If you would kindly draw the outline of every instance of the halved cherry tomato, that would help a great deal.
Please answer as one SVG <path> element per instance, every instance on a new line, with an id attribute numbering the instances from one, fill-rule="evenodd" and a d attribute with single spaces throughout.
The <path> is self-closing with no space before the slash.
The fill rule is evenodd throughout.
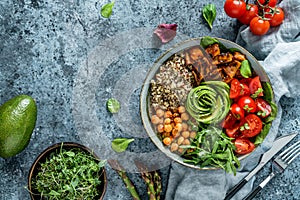
<path id="1" fill-rule="evenodd" d="M 242 88 L 241 83 L 236 79 L 232 79 L 230 89 L 230 98 L 232 99 L 236 98 L 240 95 Z"/>
<path id="2" fill-rule="evenodd" d="M 272 110 L 272 109 L 268 102 L 261 98 L 257 98 L 256 100 L 257 110 L 258 111 L 257 115 L 258 115 L 263 118 L 264 118 L 270 115 L 270 114 Z"/>
<path id="3" fill-rule="evenodd" d="M 249 25 L 251 20 L 258 15 L 258 6 L 253 4 L 247 4 L 246 7 L 246 11 L 242 16 L 238 18 L 239 21 L 244 24 Z"/>
<path id="4" fill-rule="evenodd" d="M 241 124 L 240 130 L 243 136 L 247 138 L 253 137 L 260 133 L 262 129 L 262 122 L 260 118 L 257 115 L 253 114 L 249 114 L 244 118 L 245 120 L 245 122 L 242 126 Z"/>
<path id="5" fill-rule="evenodd" d="M 224 6 L 224 10 L 229 17 L 233 18 L 237 18 L 243 15 L 246 11 L 246 2 L 245 4 L 244 0 L 226 0 Z"/>
<path id="6" fill-rule="evenodd" d="M 228 129 L 226 128 L 231 128 L 236 122 L 237 120 L 232 113 L 232 112 L 229 111 L 229 112 L 225 118 L 221 125 L 222 125 L 223 128 Z"/>
<path id="7" fill-rule="evenodd" d="M 253 78 L 249 84 L 250 93 L 253 94 L 255 94 L 258 90 L 262 90 L 261 91 L 257 96 L 263 96 L 262 87 L 259 77 L 260 76 L 255 76 L 257 77 Z"/>
<path id="8" fill-rule="evenodd" d="M 235 103 L 231 105 L 230 110 L 236 119 L 240 120 L 240 119 L 244 118 L 244 110 L 237 104 Z"/>
<path id="9" fill-rule="evenodd" d="M 241 86 L 242 88 L 240 92 L 240 96 L 246 96 L 250 95 L 250 90 L 248 86 L 249 85 L 244 84 L 246 83 L 241 83 Z"/>
<path id="10" fill-rule="evenodd" d="M 235 138 L 239 137 L 240 133 L 240 127 L 239 123 L 234 123 L 236 124 L 232 124 L 234 125 L 230 127 L 225 129 L 225 132 L 228 137 Z"/>
<path id="11" fill-rule="evenodd" d="M 254 100 L 249 96 L 245 96 L 241 97 L 238 101 L 238 105 L 244 110 L 248 113 L 252 113 L 256 112 L 256 105 Z"/>
<path id="12" fill-rule="evenodd" d="M 271 7 L 275 7 L 277 3 L 277 0 L 268 0 L 270 1 L 266 0 L 258 0 L 259 3 L 263 5 L 267 5 Z"/>
<path id="13" fill-rule="evenodd" d="M 262 17 L 256 16 L 258 17 L 254 17 L 250 22 L 250 31 L 255 35 L 263 35 L 267 33 L 270 27 L 270 25 L 269 21 L 262 18 Z"/>
<path id="14" fill-rule="evenodd" d="M 237 138 L 234 143 L 236 147 L 236 148 L 235 152 L 239 154 L 247 154 L 253 151 L 255 147 L 255 146 L 252 142 L 245 138 Z"/>
<path id="15" fill-rule="evenodd" d="M 247 85 L 248 87 L 250 83 L 252 79 L 253 78 L 244 78 L 240 80 L 239 79 L 240 83 L 243 83 Z"/>
<path id="16" fill-rule="evenodd" d="M 275 12 L 273 16 L 272 16 L 270 21 L 269 21 L 271 26 L 278 26 L 283 22 L 284 18 L 284 11 L 281 9 L 283 8 L 277 7 L 275 8 Z"/>

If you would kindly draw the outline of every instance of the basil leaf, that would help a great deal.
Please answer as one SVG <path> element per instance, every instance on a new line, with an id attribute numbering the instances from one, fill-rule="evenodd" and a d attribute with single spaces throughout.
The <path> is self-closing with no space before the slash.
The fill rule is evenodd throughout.
<path id="1" fill-rule="evenodd" d="M 268 82 L 262 82 L 262 86 L 264 93 L 264 101 L 265 99 L 268 103 L 272 102 L 274 96 L 273 95 L 273 91 L 270 83 Z"/>
<path id="2" fill-rule="evenodd" d="M 251 68 L 250 66 L 250 62 L 247 60 L 243 60 L 245 61 L 242 61 L 240 70 L 241 74 L 244 78 L 248 78 L 252 76 Z"/>
<path id="3" fill-rule="evenodd" d="M 212 29 L 212 25 L 216 17 L 216 6 L 213 4 L 210 4 L 206 5 L 203 9 L 203 13 L 202 13 L 204 18 L 208 24 L 210 28 L 211 29 Z"/>
<path id="4" fill-rule="evenodd" d="M 119 101 L 113 98 L 109 98 L 111 99 L 108 99 L 107 104 L 107 108 L 109 111 L 109 112 L 113 113 L 117 113 L 119 111 L 120 107 L 120 103 L 118 102 Z"/>
<path id="5" fill-rule="evenodd" d="M 219 44 L 219 41 L 217 39 L 207 36 L 206 36 L 202 38 L 200 42 L 200 45 L 204 48 L 206 48 L 210 45 L 217 43 Z"/>
<path id="6" fill-rule="evenodd" d="M 261 144 L 267 135 L 271 127 L 271 123 L 266 123 L 268 124 L 265 124 L 262 130 L 259 135 L 258 134 L 255 138 L 255 140 L 254 144 L 257 145 Z"/>
<path id="7" fill-rule="evenodd" d="M 127 148 L 130 143 L 134 141 L 134 139 L 121 138 L 117 138 L 113 140 L 111 144 L 113 150 L 119 153 L 122 152 L 124 152 Z"/>
<path id="8" fill-rule="evenodd" d="M 114 1 L 109 3 L 108 3 L 104 5 L 101 9 L 101 13 L 102 17 L 107 18 L 109 18 L 111 16 L 112 12 L 115 2 Z"/>

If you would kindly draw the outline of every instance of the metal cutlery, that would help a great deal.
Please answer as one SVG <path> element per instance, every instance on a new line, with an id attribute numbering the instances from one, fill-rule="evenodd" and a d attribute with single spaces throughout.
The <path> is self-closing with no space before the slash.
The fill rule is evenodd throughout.
<path id="1" fill-rule="evenodd" d="M 296 157 L 300 155 L 300 141 L 297 142 L 288 148 L 280 154 L 273 160 L 272 165 L 272 171 L 268 177 L 258 186 L 243 199 L 244 200 L 250 200 L 260 191 L 261 191 L 270 180 L 279 173 L 282 173 L 286 168 Z"/>
<path id="2" fill-rule="evenodd" d="M 295 134 L 291 134 L 286 136 L 280 137 L 274 141 L 273 146 L 268 151 L 263 154 L 258 165 L 243 179 L 228 192 L 224 200 L 228 200 L 232 198 L 251 178 L 270 160 L 276 154 L 287 144 L 298 134 L 296 132 Z"/>

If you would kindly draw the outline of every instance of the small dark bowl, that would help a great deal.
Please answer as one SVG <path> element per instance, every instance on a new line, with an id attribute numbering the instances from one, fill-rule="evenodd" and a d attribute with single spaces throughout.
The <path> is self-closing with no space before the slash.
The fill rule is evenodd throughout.
<path id="1" fill-rule="evenodd" d="M 36 159 L 32 165 L 30 171 L 29 170 L 28 183 L 28 187 L 30 194 L 31 199 L 34 200 L 41 199 L 41 195 L 40 197 L 39 192 L 32 189 L 31 181 L 34 176 L 38 173 L 38 170 L 40 166 L 40 163 L 42 163 L 49 157 L 52 152 L 54 152 L 62 147 L 68 150 L 74 148 L 78 148 L 84 151 L 84 152 L 91 153 L 96 159 L 100 160 L 100 158 L 91 150 L 83 145 L 71 142 L 64 142 L 62 143 L 58 143 L 51 146 L 44 150 Z M 98 188 L 101 192 L 101 194 L 99 198 L 101 200 L 103 199 L 106 191 L 107 186 L 107 182 L 106 171 L 104 167 L 103 166 L 102 171 L 100 178 L 103 184 Z"/>

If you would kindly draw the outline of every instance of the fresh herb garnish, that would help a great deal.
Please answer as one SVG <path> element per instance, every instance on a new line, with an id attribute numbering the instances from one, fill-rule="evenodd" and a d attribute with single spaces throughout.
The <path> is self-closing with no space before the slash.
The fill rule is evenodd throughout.
<path id="1" fill-rule="evenodd" d="M 203 8 L 203 12 L 202 13 L 204 18 L 208 24 L 211 29 L 212 29 L 212 25 L 216 17 L 216 6 L 213 4 L 209 4 L 207 5 Z"/>
<path id="2" fill-rule="evenodd" d="M 236 148 L 232 141 L 233 139 L 228 137 L 220 130 L 214 127 L 209 128 L 211 129 L 206 129 L 201 131 L 197 133 L 197 135 L 190 145 L 183 145 L 179 147 L 186 149 L 190 149 L 188 153 L 184 154 L 185 159 L 184 162 L 189 163 L 196 165 L 200 165 L 200 167 L 204 167 L 211 166 L 219 167 L 223 169 L 227 172 L 236 174 L 236 168 L 240 166 L 240 163 L 234 152 Z"/>
<path id="3" fill-rule="evenodd" d="M 113 98 L 111 98 L 107 100 L 107 109 L 110 110 L 108 111 L 112 113 L 116 113 L 118 112 L 120 108 L 120 104 L 119 101 Z"/>
<path id="4" fill-rule="evenodd" d="M 111 144 L 112 145 L 112 149 L 117 152 L 120 153 L 120 152 L 124 152 L 127 148 L 130 143 L 134 141 L 134 139 L 121 138 L 117 138 L 113 140 Z"/>
<path id="5" fill-rule="evenodd" d="M 255 93 L 250 96 L 254 99 L 258 97 L 263 91 L 263 89 L 262 88 L 258 88 L 255 92 Z"/>
<path id="6" fill-rule="evenodd" d="M 251 68 L 250 66 L 250 62 L 248 60 L 244 60 L 243 62 L 242 60 L 240 71 L 241 75 L 245 78 L 248 78 L 252 76 Z"/>
<path id="7" fill-rule="evenodd" d="M 40 163 L 39 171 L 33 178 L 31 183 L 33 191 L 38 191 L 42 196 L 48 199 L 67 199 L 65 200 L 74 199 L 82 199 L 82 197 L 90 199 L 95 199 L 101 195 L 101 191 L 99 191 L 99 187 L 102 183 L 100 178 L 102 171 L 101 169 L 103 168 L 106 162 L 105 160 L 101 161 L 98 160 L 90 154 L 78 148 L 73 148 L 69 150 L 64 149 L 62 144 L 61 149 L 52 153 L 48 159 L 42 163 Z"/>
<path id="8" fill-rule="evenodd" d="M 105 4 L 101 9 L 101 13 L 102 17 L 107 18 L 109 18 L 111 16 L 112 12 L 115 2 L 113 0 L 112 2 Z"/>

